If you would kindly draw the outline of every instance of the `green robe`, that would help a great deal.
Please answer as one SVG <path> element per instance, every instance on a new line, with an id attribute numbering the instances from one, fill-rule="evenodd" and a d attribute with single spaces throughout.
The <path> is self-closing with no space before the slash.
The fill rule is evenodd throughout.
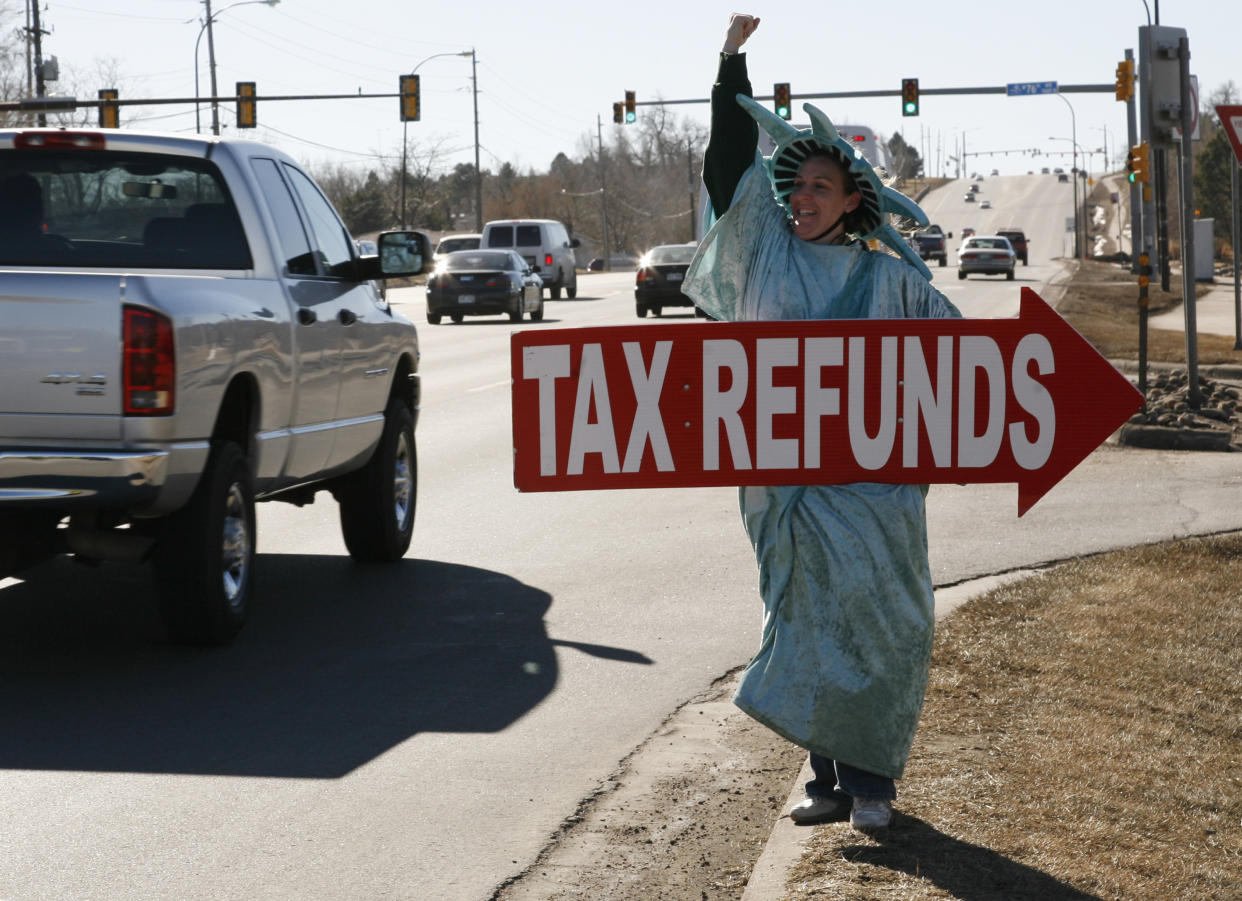
<path id="1" fill-rule="evenodd" d="M 734 702 L 748 714 L 807 750 L 879 775 L 901 777 L 918 723 L 929 669 L 934 617 L 924 506 L 926 486 L 856 483 L 831 486 L 746 487 L 740 491 L 741 512 L 758 561 L 760 591 L 765 609 L 760 649 L 743 674 Z M 958 310 L 907 263 L 859 244 L 826 246 L 808 243 L 793 236 L 785 211 L 776 200 L 760 156 L 744 174 L 728 210 L 705 237 L 689 269 L 683 290 L 715 319 L 740 320 L 956 317 Z"/>

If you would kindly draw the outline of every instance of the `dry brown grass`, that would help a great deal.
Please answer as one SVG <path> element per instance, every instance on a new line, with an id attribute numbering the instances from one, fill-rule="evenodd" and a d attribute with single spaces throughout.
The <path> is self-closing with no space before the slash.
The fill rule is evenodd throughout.
<path id="1" fill-rule="evenodd" d="M 955 898 L 982 901 L 1086 899 L 1237 901 L 1242 891 L 1242 536 L 1232 535 L 1126 550 L 1076 562 L 998 589 L 962 607 L 939 628 L 928 694 L 918 738 L 900 792 L 898 819 L 884 840 L 869 840 L 842 824 L 818 826 L 790 883 L 786 897 L 884 901 Z"/>
<path id="2" fill-rule="evenodd" d="M 1139 324 L 1138 289 L 1136 278 L 1125 267 L 1084 260 L 1056 309 L 1065 318 L 1108 359 L 1138 360 Z M 1186 363 L 1185 332 L 1148 328 L 1147 358 L 1152 363 Z M 1205 364 L 1242 362 L 1242 352 L 1235 350 L 1233 337 L 1202 333 L 1198 337 L 1198 360 Z M 1161 291 L 1157 277 L 1149 288 L 1149 315 L 1156 315 L 1181 306 L 1182 290 L 1179 278 L 1171 279 L 1169 292 Z M 1196 295 L 1200 296 L 1208 290 L 1206 285 L 1197 285 Z"/>

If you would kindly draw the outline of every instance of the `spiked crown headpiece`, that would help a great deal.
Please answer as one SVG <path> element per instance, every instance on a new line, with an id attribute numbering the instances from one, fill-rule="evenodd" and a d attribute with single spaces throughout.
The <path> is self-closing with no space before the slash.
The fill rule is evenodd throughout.
<path id="1" fill-rule="evenodd" d="M 931 273 L 918 255 L 891 224 L 888 213 L 911 218 L 921 226 L 927 223 L 926 215 L 913 200 L 883 184 L 870 163 L 841 136 L 829 118 L 810 103 L 802 105 L 811 120 L 811 128 L 800 130 L 743 94 L 738 94 L 737 101 L 773 139 L 776 147 L 765 162 L 777 199 L 788 212 L 794 179 L 803 162 L 814 152 L 825 151 L 836 158 L 850 175 L 861 195 L 861 202 L 854 215 L 852 233 L 864 241 L 875 239 L 886 244 L 930 280 Z"/>

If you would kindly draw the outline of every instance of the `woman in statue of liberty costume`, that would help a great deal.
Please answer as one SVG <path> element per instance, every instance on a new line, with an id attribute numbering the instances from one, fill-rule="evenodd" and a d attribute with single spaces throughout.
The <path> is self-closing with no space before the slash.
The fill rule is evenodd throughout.
<path id="1" fill-rule="evenodd" d="M 747 713 L 809 751 L 814 777 L 790 817 L 800 823 L 848 819 L 861 832 L 886 828 L 918 722 L 929 670 L 934 616 L 924 505 L 926 486 L 858 483 L 832 486 L 743 487 L 740 510 L 756 554 L 765 611 L 761 647 L 742 677 L 734 702 Z M 959 311 L 929 283 L 930 273 L 887 220 L 892 212 L 926 223 L 916 204 L 884 185 L 817 108 L 805 104 L 813 128 L 800 131 L 754 102 L 741 47 L 759 25 L 756 16 L 732 15 L 712 93 L 712 130 L 703 174 L 717 219 L 692 262 L 684 289 L 709 316 L 720 320 L 956 317 Z M 758 122 L 777 142 L 771 158 L 757 154 Z M 870 238 L 884 242 L 903 258 L 868 249 Z"/>

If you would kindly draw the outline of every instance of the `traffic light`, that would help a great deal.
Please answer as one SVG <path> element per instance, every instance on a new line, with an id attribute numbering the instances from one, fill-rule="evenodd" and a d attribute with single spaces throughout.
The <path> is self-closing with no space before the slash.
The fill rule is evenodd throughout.
<path id="1" fill-rule="evenodd" d="M 119 106 L 115 103 L 101 102 L 99 106 L 99 128 L 119 128 Z M 114 101 L 118 99 L 118 91 L 114 89 L 99 89 L 98 96 L 101 101 Z"/>
<path id="2" fill-rule="evenodd" d="M 774 85 L 774 108 L 777 115 L 781 118 L 787 120 L 791 119 L 791 110 L 790 87 L 789 83 L 778 83 Z"/>
<path id="3" fill-rule="evenodd" d="M 1150 277 L 1152 270 L 1150 263 L 1150 256 L 1146 253 L 1140 253 L 1138 260 L 1138 282 L 1141 287 L 1147 287 L 1150 283 Z"/>
<path id="4" fill-rule="evenodd" d="M 636 122 L 636 93 L 633 91 L 625 91 L 625 113 L 624 118 L 625 124 L 631 124 Z"/>
<path id="5" fill-rule="evenodd" d="M 1118 101 L 1128 102 L 1133 98 L 1134 90 L 1134 61 L 1130 59 L 1124 59 L 1118 65 L 1116 71 L 1115 96 Z"/>
<path id="6" fill-rule="evenodd" d="M 237 128 L 255 128 L 257 123 L 256 104 L 256 82 L 238 82 L 236 85 L 238 100 L 236 119 Z"/>
<path id="7" fill-rule="evenodd" d="M 420 76 L 416 74 L 409 74 L 399 76 L 400 112 L 400 122 L 420 121 Z"/>
<path id="8" fill-rule="evenodd" d="M 1143 142 L 1129 150 L 1127 161 L 1128 182 L 1133 183 L 1147 183 L 1150 179 L 1150 146 L 1147 142 Z"/>
<path id="9" fill-rule="evenodd" d="M 917 78 L 906 78 L 902 80 L 902 112 L 903 116 L 917 116 L 919 113 L 919 87 Z"/>
<path id="10" fill-rule="evenodd" d="M 613 102 L 613 120 L 615 124 L 620 124 L 624 123 L 623 106 L 621 102 Z"/>

